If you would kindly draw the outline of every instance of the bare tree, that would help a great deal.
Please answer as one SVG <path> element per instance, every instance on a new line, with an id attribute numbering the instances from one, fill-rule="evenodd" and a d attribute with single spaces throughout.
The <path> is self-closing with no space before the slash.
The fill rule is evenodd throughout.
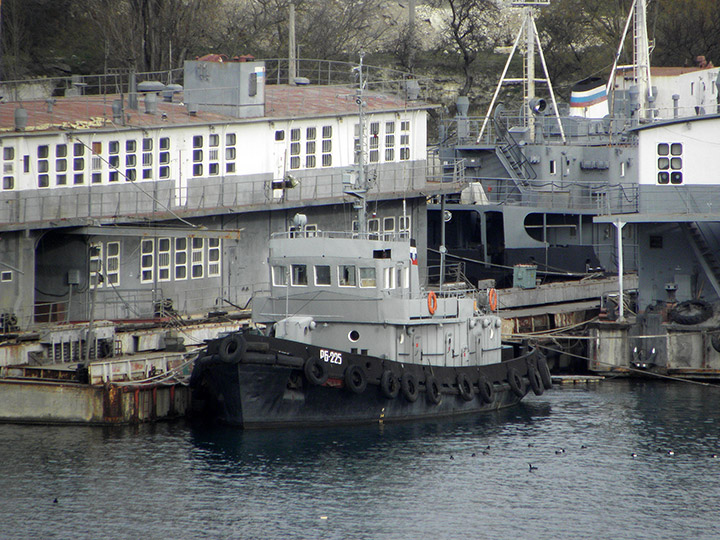
<path id="1" fill-rule="evenodd" d="M 462 57 L 462 68 L 465 80 L 462 88 L 459 93 L 462 96 L 468 95 L 471 89 L 474 78 L 471 67 L 482 50 L 490 49 L 495 41 L 492 30 L 493 24 L 493 18 L 497 13 L 497 6 L 493 0 L 435 0 L 438 7 L 446 6 L 448 10 L 446 41 L 448 47 Z"/>

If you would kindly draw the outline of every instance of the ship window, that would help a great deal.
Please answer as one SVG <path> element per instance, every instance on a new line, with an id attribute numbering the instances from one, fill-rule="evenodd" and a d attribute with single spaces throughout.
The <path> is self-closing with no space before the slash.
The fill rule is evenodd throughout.
<path id="1" fill-rule="evenodd" d="M 353 330 L 348 333 L 348 339 L 352 342 L 356 342 L 359 340 L 360 336 L 358 331 L 354 330 Z"/>
<path id="2" fill-rule="evenodd" d="M 175 238 L 175 254 L 174 258 L 175 276 L 175 280 L 185 280 L 187 277 L 187 269 L 188 255 L 187 251 L 188 247 L 188 243 L 186 238 Z"/>
<path id="3" fill-rule="evenodd" d="M 675 156 L 679 156 L 682 155 L 682 144 L 680 143 L 673 143 L 671 146 L 671 155 Z"/>
<path id="4" fill-rule="evenodd" d="M 650 235 L 649 238 L 649 247 L 652 249 L 662 249 L 663 247 L 663 237 L 660 235 Z"/>
<path id="5" fill-rule="evenodd" d="M 13 274 L 12 271 L 2 271 L 0 274 L 0 282 L 11 282 L 13 278 Z"/>
<path id="6" fill-rule="evenodd" d="M 10 176 L 7 176 L 3 177 L 3 189 L 6 190 L 10 190 L 14 189 L 14 177 Z"/>
<path id="7" fill-rule="evenodd" d="M 369 288 L 376 287 L 376 269 L 373 267 L 360 267 L 360 287 Z"/>
<path id="8" fill-rule="evenodd" d="M 394 268 L 390 267 L 383 268 L 383 273 L 384 289 L 395 289 L 395 275 Z"/>
<path id="9" fill-rule="evenodd" d="M 367 224 L 368 228 L 369 236 L 370 239 L 378 239 L 379 225 L 379 219 L 373 218 L 368 220 Z"/>
<path id="10" fill-rule="evenodd" d="M 666 157 L 662 157 L 658 158 L 658 169 L 663 170 L 667 170 L 669 167 L 669 159 Z"/>
<path id="11" fill-rule="evenodd" d="M 399 219 L 399 232 L 404 233 L 408 233 L 404 236 L 409 236 L 410 230 L 411 220 L 410 216 L 400 216 Z"/>
<path id="12" fill-rule="evenodd" d="M 287 286 L 287 274 L 285 266 L 272 266 L 272 277 L 274 286 Z"/>
<path id="13" fill-rule="evenodd" d="M 658 184 L 668 184 L 669 182 L 669 173 L 664 171 L 662 171 L 658 173 Z"/>
<path id="14" fill-rule="evenodd" d="M 4 147 L 3 150 L 3 154 L 4 160 L 13 160 L 14 158 L 14 147 Z"/>
<path id="15" fill-rule="evenodd" d="M 659 156 L 665 156 L 669 155 L 669 144 L 665 143 L 659 143 L 657 147 L 657 152 Z"/>
<path id="16" fill-rule="evenodd" d="M 373 258 L 376 259 L 390 259 L 391 257 L 391 249 L 385 249 L 383 250 L 373 250 Z"/>
<path id="17" fill-rule="evenodd" d="M 387 234 L 390 233 L 386 238 L 390 238 L 395 231 L 395 217 L 385 217 L 383 220 L 383 232 Z"/>
<path id="18" fill-rule="evenodd" d="M 315 265 L 315 285 L 322 286 L 326 286 L 331 285 L 331 277 L 330 266 L 324 265 Z"/>
<path id="19" fill-rule="evenodd" d="M 303 264 L 292 264 L 291 267 L 291 284 L 294 286 L 308 286 L 307 271 L 307 266 Z"/>
<path id="20" fill-rule="evenodd" d="M 103 287 L 103 280 L 102 275 L 105 271 L 102 267 L 103 255 L 103 246 L 102 242 L 95 242 L 90 244 L 89 249 L 89 286 L 91 289 Z"/>
<path id="21" fill-rule="evenodd" d="M 339 286 L 348 287 L 352 287 L 356 286 L 356 269 L 354 265 L 340 265 L 338 268 L 338 282 Z"/>

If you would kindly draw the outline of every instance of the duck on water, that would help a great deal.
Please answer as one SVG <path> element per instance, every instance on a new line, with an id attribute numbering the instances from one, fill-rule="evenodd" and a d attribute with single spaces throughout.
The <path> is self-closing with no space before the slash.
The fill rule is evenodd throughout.
<path id="1" fill-rule="evenodd" d="M 246 329 L 212 340 L 196 361 L 191 380 L 195 395 L 205 403 L 206 410 L 223 422 L 253 428 L 382 422 L 478 413 L 515 405 L 532 389 L 538 395 L 552 384 L 546 361 L 533 350 L 501 343 L 501 319 L 486 308 L 478 308 L 479 292 L 470 290 L 422 291 L 414 247 L 405 234 L 381 235 L 298 231 L 274 234 L 269 243 L 270 290 L 253 299 L 253 321 L 267 331 Z"/>

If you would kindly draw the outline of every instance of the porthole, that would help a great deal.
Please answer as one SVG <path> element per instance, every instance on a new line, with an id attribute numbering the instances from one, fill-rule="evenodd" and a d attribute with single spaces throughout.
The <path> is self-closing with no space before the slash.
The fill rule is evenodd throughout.
<path id="1" fill-rule="evenodd" d="M 355 330 L 351 330 L 348 335 L 348 339 L 352 342 L 356 342 L 358 341 L 360 336 L 358 332 Z"/>

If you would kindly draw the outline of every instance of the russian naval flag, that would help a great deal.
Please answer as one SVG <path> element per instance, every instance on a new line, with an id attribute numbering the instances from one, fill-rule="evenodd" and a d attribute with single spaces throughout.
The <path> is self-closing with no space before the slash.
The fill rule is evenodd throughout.
<path id="1" fill-rule="evenodd" d="M 412 265 L 418 265 L 417 249 L 414 240 L 411 240 L 410 251 L 410 260 Z"/>
<path id="2" fill-rule="evenodd" d="M 576 116 L 588 118 L 602 118 L 608 115 L 609 111 L 606 87 L 605 83 L 598 77 L 591 77 L 577 83 L 572 87 L 570 103 L 570 116 Z"/>

